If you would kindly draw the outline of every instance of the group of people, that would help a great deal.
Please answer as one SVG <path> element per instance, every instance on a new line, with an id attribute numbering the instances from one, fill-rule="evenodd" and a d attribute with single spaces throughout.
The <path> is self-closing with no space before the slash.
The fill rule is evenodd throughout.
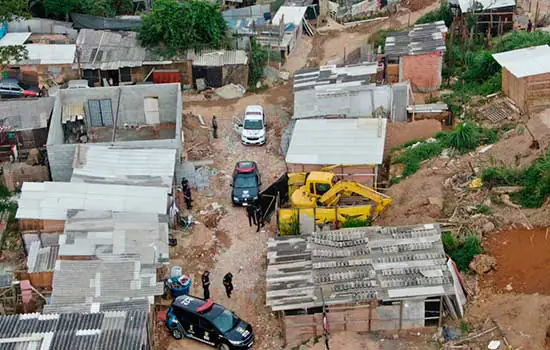
<path id="1" fill-rule="evenodd" d="M 257 228 L 256 232 L 260 232 L 260 228 L 264 228 L 264 223 L 263 212 L 260 203 L 256 202 L 247 206 L 246 208 L 249 225 L 251 228 L 253 223 Z"/>
<path id="2" fill-rule="evenodd" d="M 210 284 L 210 276 L 209 278 L 210 272 L 207 270 L 202 274 L 201 279 L 202 283 L 204 300 L 206 300 L 210 299 L 210 290 L 209 292 Z M 234 288 L 232 282 L 233 276 L 231 272 L 228 272 L 223 278 L 223 284 L 228 298 L 231 298 L 231 294 Z"/>

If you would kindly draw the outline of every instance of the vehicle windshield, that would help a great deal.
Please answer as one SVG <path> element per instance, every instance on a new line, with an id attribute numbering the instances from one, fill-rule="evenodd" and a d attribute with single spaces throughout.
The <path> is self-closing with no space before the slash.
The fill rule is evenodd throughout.
<path id="1" fill-rule="evenodd" d="M 224 333 L 234 328 L 237 324 L 239 320 L 233 313 L 227 310 L 222 311 L 218 316 L 211 320 L 214 325 L 220 332 Z"/>
<path id="2" fill-rule="evenodd" d="M 259 120 L 247 120 L 245 119 L 244 123 L 243 128 L 249 130 L 262 130 L 263 128 L 263 124 L 262 120 L 258 119 Z"/>
<path id="3" fill-rule="evenodd" d="M 252 188 L 257 186 L 256 179 L 254 174 L 248 174 L 246 175 L 238 175 L 235 179 L 234 187 L 237 188 Z"/>

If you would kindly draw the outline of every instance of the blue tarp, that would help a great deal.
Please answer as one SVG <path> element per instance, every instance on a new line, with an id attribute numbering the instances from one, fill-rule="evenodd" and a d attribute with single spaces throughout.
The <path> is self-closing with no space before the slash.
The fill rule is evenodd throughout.
<path id="1" fill-rule="evenodd" d="M 7 31 L 8 27 L 7 22 L 3 22 L 0 27 L 0 39 L 4 37 L 7 33 Z"/>

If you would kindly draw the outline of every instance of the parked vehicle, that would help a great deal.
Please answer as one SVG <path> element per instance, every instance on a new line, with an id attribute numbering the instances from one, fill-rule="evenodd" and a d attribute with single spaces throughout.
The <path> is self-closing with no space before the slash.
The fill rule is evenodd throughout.
<path id="1" fill-rule="evenodd" d="M 265 144 L 266 140 L 266 119 L 263 107 L 259 105 L 251 105 L 247 106 L 242 123 L 242 127 L 241 140 L 243 144 L 248 145 L 261 145 Z"/>
<path id="2" fill-rule="evenodd" d="M 0 97 L 3 98 L 31 97 L 36 97 L 40 96 L 40 89 L 37 87 L 33 87 L 27 86 L 16 79 L 4 79 L 0 81 Z"/>
<path id="3" fill-rule="evenodd" d="M 190 338 L 216 347 L 221 350 L 250 349 L 254 343 L 254 337 L 252 326 L 248 323 L 242 320 L 235 314 L 221 305 L 215 303 L 210 299 L 206 301 L 189 295 L 183 295 L 175 299 L 168 311 L 167 316 L 166 325 L 175 339 Z"/>
<path id="4" fill-rule="evenodd" d="M 233 175 L 232 189 L 231 196 L 233 205 L 241 205 L 246 206 L 251 204 L 258 199 L 261 185 L 261 177 L 258 168 L 257 163 L 252 161 L 241 161 L 236 163 Z"/>

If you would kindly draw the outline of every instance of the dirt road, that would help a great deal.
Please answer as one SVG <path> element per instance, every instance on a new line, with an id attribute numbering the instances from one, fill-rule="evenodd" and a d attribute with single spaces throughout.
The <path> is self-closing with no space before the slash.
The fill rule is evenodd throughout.
<path id="1" fill-rule="evenodd" d="M 212 167 L 221 172 L 210 179 L 210 187 L 200 192 L 193 192 L 194 205 L 193 214 L 201 221 L 200 211 L 215 202 L 223 206 L 225 214 L 214 228 L 205 227 L 203 223 L 195 226 L 189 234 L 178 236 L 178 246 L 172 253 L 172 265 L 181 265 L 186 273 L 192 276 L 194 283 L 191 294 L 201 296 L 200 275 L 207 268 L 211 273 L 211 297 L 217 302 L 236 312 L 242 318 L 252 324 L 256 335 L 255 349 L 278 349 L 282 348 L 281 333 L 277 320 L 265 306 L 266 241 L 274 233 L 274 223 L 269 224 L 258 234 L 255 227 L 249 227 L 244 209 L 240 207 L 232 207 L 230 199 L 230 190 L 231 174 L 236 162 L 240 160 L 252 160 L 257 162 L 262 175 L 263 184 L 267 186 L 284 172 L 284 162 L 278 151 L 280 127 L 287 124 L 289 116 L 287 111 L 291 97 L 291 90 L 286 86 L 273 88 L 266 94 L 250 95 L 238 100 L 229 101 L 225 100 L 186 103 L 184 111 L 200 114 L 209 122 L 212 115 L 217 115 L 219 138 L 211 140 L 210 144 L 213 163 Z M 232 130 L 231 119 L 235 115 L 243 112 L 245 107 L 250 104 L 261 104 L 265 109 L 268 120 L 268 145 L 261 147 L 246 147 L 241 145 L 239 136 Z M 189 340 L 177 341 L 165 333 L 161 343 L 164 349 L 203 349 L 202 344 Z M 222 278 L 229 271 L 234 275 L 234 294 L 231 299 L 226 297 L 222 283 Z"/>

